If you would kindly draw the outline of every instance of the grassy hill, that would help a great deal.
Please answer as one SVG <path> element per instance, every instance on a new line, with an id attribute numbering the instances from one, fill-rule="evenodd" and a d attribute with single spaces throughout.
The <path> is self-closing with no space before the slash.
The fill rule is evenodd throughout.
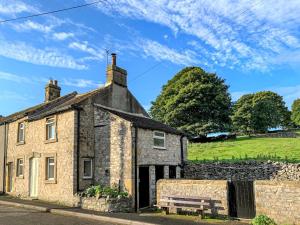
<path id="1" fill-rule="evenodd" d="M 215 160 L 244 160 L 249 159 L 266 160 L 270 160 L 296 162 L 300 162 L 300 138 L 259 138 L 239 137 L 235 140 L 226 141 L 222 142 L 202 143 L 193 143 L 189 144 L 188 153 L 188 159 L 192 161 Z"/>

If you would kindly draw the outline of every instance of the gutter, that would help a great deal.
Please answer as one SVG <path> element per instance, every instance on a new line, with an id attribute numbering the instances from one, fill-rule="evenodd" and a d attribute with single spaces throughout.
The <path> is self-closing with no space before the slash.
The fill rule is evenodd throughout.
<path id="1" fill-rule="evenodd" d="M 135 171 L 134 170 L 135 176 L 135 212 L 139 211 L 138 210 L 138 203 L 137 205 L 138 199 L 138 174 L 137 170 L 138 171 L 137 155 L 137 151 L 138 135 L 138 130 L 137 126 L 134 125 L 135 131 L 135 142 L 134 157 L 135 157 L 134 162 L 135 163 L 134 167 Z"/>

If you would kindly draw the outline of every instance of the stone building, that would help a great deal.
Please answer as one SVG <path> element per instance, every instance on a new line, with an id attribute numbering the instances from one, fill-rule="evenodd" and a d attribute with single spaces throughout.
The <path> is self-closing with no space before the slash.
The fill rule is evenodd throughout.
<path id="1" fill-rule="evenodd" d="M 180 132 L 166 125 L 151 119 L 145 110 L 127 88 L 127 72 L 116 65 L 116 55 L 112 53 L 112 64 L 108 66 L 106 72 L 107 80 L 105 86 L 84 94 L 74 92 L 61 97 L 57 81 L 50 80 L 45 89 L 45 102 L 38 105 L 13 114 L 9 116 L 0 118 L 0 191 L 16 196 L 62 203 L 68 205 L 76 205 L 75 194 L 94 184 L 100 184 L 118 187 L 122 190 L 126 190 L 133 198 L 133 207 L 140 208 L 152 205 L 155 201 L 156 180 L 163 178 L 180 178 L 182 165 L 186 159 L 187 138 Z"/>

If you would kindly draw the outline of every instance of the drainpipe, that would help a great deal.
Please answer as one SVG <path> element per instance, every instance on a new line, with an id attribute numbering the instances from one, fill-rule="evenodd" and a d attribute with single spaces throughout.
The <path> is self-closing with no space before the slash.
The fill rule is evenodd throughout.
<path id="1" fill-rule="evenodd" d="M 77 163 L 76 168 L 77 166 L 77 176 L 76 174 L 77 180 L 77 189 L 76 187 L 77 192 L 79 192 L 79 188 L 80 174 L 79 170 L 80 156 L 80 110 L 83 110 L 80 107 L 76 106 L 73 107 L 76 109 L 77 113 L 77 141 L 76 139 L 77 143 L 77 147 L 76 152 L 77 156 L 76 158 L 77 162 L 75 163 Z"/>
<path id="2" fill-rule="evenodd" d="M 180 140 L 180 146 L 181 150 L 180 148 L 181 152 L 181 168 L 183 172 L 184 164 L 184 156 L 183 141 L 184 135 L 181 135 Z"/>
<path id="3" fill-rule="evenodd" d="M 137 206 L 138 198 L 138 179 L 137 174 L 138 168 L 137 157 L 138 159 L 137 155 L 137 151 L 138 137 L 138 130 L 137 126 L 134 126 L 135 130 L 135 147 L 134 152 L 135 156 L 134 156 L 135 158 L 134 163 L 135 163 L 134 167 L 135 171 L 134 170 L 135 174 L 135 212 L 139 211 L 138 210 L 138 204 Z"/>

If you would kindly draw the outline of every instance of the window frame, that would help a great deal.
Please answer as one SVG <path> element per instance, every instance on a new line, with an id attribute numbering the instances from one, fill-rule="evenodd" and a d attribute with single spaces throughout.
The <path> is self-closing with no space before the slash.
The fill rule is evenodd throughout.
<path id="1" fill-rule="evenodd" d="M 49 182 L 55 182 L 56 178 L 56 157 L 54 156 L 47 156 L 45 162 L 46 160 L 46 164 L 45 169 L 46 169 L 45 174 L 45 180 Z M 50 179 L 49 177 L 50 165 L 54 166 L 53 167 L 53 179 L 52 176 Z M 48 160 L 53 159 L 53 163 L 48 162 L 50 161 Z"/>
<path id="2" fill-rule="evenodd" d="M 153 148 L 158 149 L 166 149 L 166 133 L 162 131 L 153 131 L 153 144 Z M 164 141 L 163 143 L 165 144 L 162 146 L 157 146 L 155 145 L 155 141 L 154 141 L 155 139 L 159 139 Z M 159 133 L 163 134 L 163 137 L 155 134 L 157 133 Z"/>
<path id="3" fill-rule="evenodd" d="M 93 159 L 91 158 L 84 158 L 83 161 L 83 179 L 93 179 Z M 91 163 L 90 166 L 91 164 L 90 169 L 90 176 L 85 176 L 85 162 L 87 162 L 87 161 Z"/>
<path id="4" fill-rule="evenodd" d="M 46 138 L 46 142 L 55 142 L 57 139 L 57 133 L 56 126 L 57 128 L 56 119 L 55 117 L 48 117 L 47 119 L 46 117 L 45 127 L 45 131 L 46 135 L 45 140 Z M 51 138 L 50 139 L 49 126 L 52 125 L 54 130 L 54 136 Z M 52 120 L 51 121 L 51 122 L 48 121 Z"/>
<path id="5" fill-rule="evenodd" d="M 23 121 L 24 122 L 20 122 L 18 123 L 17 134 L 17 143 L 20 144 L 24 144 L 25 142 L 25 122 Z M 22 138 L 24 139 L 20 140 L 20 135 L 22 129 L 23 135 Z M 22 128 L 21 127 L 22 124 Z"/>
<path id="6" fill-rule="evenodd" d="M 24 158 L 17 158 L 16 165 L 16 177 L 19 178 L 24 178 Z M 22 174 L 20 174 L 20 168 L 18 167 L 22 166 Z M 20 162 L 22 159 L 22 164 L 20 164 Z"/>

